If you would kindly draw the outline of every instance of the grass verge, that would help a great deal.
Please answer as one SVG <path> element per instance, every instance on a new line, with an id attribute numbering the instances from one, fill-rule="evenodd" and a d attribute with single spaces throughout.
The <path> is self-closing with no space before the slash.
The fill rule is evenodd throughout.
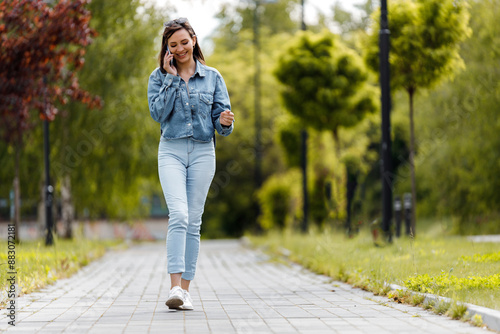
<path id="1" fill-rule="evenodd" d="M 413 291 L 430 293 L 450 298 L 457 303 L 470 303 L 494 309 L 500 310 L 500 248 L 500 244 L 488 243 L 472 243 L 464 237 L 438 237 L 421 234 L 415 239 L 404 237 L 396 239 L 392 243 L 376 247 L 369 232 L 365 231 L 350 239 L 340 233 L 326 229 L 322 231 L 311 231 L 306 234 L 290 231 L 273 231 L 264 236 L 247 236 L 255 246 L 261 247 L 273 254 L 287 254 L 288 258 L 315 272 L 326 275 L 380 295 L 388 295 L 390 291 L 388 284 L 394 283 L 408 288 Z M 397 298 L 414 305 L 423 302 L 405 295 Z M 437 305 L 439 313 L 445 313 L 453 305 Z M 462 311 L 459 307 L 451 311 L 454 316 Z"/>
<path id="2" fill-rule="evenodd" d="M 121 241 L 107 241 L 82 239 L 78 238 L 72 240 L 56 239 L 53 246 L 46 247 L 43 240 L 21 242 L 15 246 L 15 268 L 18 287 L 17 290 L 18 295 L 28 294 L 46 286 L 61 278 L 69 277 L 79 269 L 94 260 L 104 255 L 107 249 L 124 245 Z M 0 279 L 2 291 L 0 297 L 0 307 L 3 308 L 8 299 L 7 293 L 9 283 L 7 279 L 10 275 L 7 242 L 2 243 L 4 251 L 0 253 Z"/>

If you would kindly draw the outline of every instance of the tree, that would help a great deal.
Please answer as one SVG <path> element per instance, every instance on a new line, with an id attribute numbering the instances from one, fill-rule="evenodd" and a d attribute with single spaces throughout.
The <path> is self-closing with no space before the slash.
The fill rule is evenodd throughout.
<path id="1" fill-rule="evenodd" d="M 333 135 L 338 160 L 340 160 L 340 144 L 338 132 L 341 127 L 348 128 L 354 126 L 364 118 L 366 114 L 375 111 L 375 103 L 373 91 L 368 84 L 368 74 L 359 56 L 353 51 L 344 46 L 338 37 L 328 32 L 317 34 L 302 31 L 282 55 L 275 70 L 275 74 L 279 81 L 284 84 L 282 95 L 286 108 L 304 124 L 318 130 L 329 130 Z M 318 176 L 316 183 L 323 188 L 325 180 Z M 340 189 L 338 176 L 336 189 Z M 323 193 L 323 189 L 314 190 Z"/>
<path id="2" fill-rule="evenodd" d="M 254 179 L 255 171 L 255 135 L 254 92 L 253 88 L 255 71 L 253 52 L 253 3 L 236 2 L 226 6 L 218 17 L 221 23 L 213 38 L 214 43 L 213 52 L 207 59 L 207 65 L 217 68 L 223 76 L 229 91 L 232 109 L 236 115 L 235 131 L 229 138 L 217 138 L 217 171 L 210 190 L 205 208 L 202 232 L 205 236 L 214 237 L 241 236 L 245 230 L 254 230 L 258 227 L 257 222 L 259 213 Z M 292 33 L 299 29 L 300 24 L 288 15 L 297 5 L 297 0 L 280 0 L 275 3 L 261 3 L 259 12 L 260 32 L 261 102 L 262 112 L 261 118 L 262 180 L 266 179 L 274 173 L 285 170 L 280 148 L 276 143 L 275 130 L 276 119 L 286 112 L 283 107 L 276 92 L 280 87 L 272 72 L 282 47 L 290 38 Z"/>
<path id="3" fill-rule="evenodd" d="M 168 20 L 167 9 L 148 7 L 140 0 L 127 1 L 125 6 L 121 0 L 94 0 L 87 6 L 93 14 L 89 25 L 99 34 L 86 52 L 86 65 L 79 74 L 81 86 L 100 96 L 104 103 L 99 112 L 87 112 L 86 106 L 79 103 L 71 103 L 72 112 L 58 118 L 54 125 L 54 133 L 59 134 L 54 139 L 54 174 L 58 181 L 58 189 L 62 194 L 64 186 L 71 189 L 71 202 L 75 204 L 75 217 L 89 219 L 103 218 L 123 220 L 147 216 L 149 207 L 145 203 L 152 193 L 161 193 L 157 172 L 157 145 L 160 131 L 158 124 L 151 119 L 145 100 L 145 91 L 148 77 L 158 64 L 155 58 L 159 51 L 163 28 L 161 20 Z"/>
<path id="4" fill-rule="evenodd" d="M 80 88 L 76 73 L 84 64 L 85 47 L 89 45 L 95 33 L 89 26 L 90 12 L 85 8 L 87 0 L 61 1 L 52 7 L 42 0 L 25 1 L 21 0 L 13 0 L 0 2 L 0 38 L 2 42 L 2 51 L 0 55 L 0 107 L 3 126 L 0 131 L 1 138 L 15 147 L 15 171 L 14 184 L 16 212 L 14 222 L 18 226 L 20 219 L 20 211 L 19 160 L 23 145 L 23 136 L 32 126 L 30 110 L 36 110 L 41 118 L 52 121 L 58 112 L 58 106 L 66 104 L 70 100 L 78 100 L 93 108 L 99 106 L 99 100 Z"/>
<path id="5" fill-rule="evenodd" d="M 468 25 L 469 15 L 467 9 L 467 3 L 463 0 L 399 0 L 391 3 L 388 16 L 391 34 L 390 64 L 391 68 L 391 85 L 405 90 L 409 97 L 410 139 L 410 161 L 412 192 L 412 234 L 415 235 L 416 215 L 416 193 L 415 162 L 414 97 L 418 90 L 431 87 L 443 79 L 451 76 L 458 69 L 463 67 L 463 62 L 459 54 L 460 43 L 471 34 Z M 374 22 L 371 35 L 366 49 L 366 61 L 373 70 L 379 70 L 378 32 L 380 11 L 374 13 Z"/>
<path id="6" fill-rule="evenodd" d="M 357 124 L 366 114 L 375 110 L 375 104 L 372 92 L 369 88 L 367 82 L 368 76 L 359 56 L 352 51 L 348 50 L 336 36 L 328 32 L 317 35 L 306 32 L 301 32 L 290 47 L 286 49 L 279 61 L 275 73 L 276 77 L 284 86 L 282 93 L 283 100 L 288 110 L 307 125 L 319 130 L 330 130 L 338 143 L 338 131 L 340 127 L 351 127 Z"/>
<path id="7" fill-rule="evenodd" d="M 215 46 L 213 54 L 207 58 L 207 64 L 218 69 L 224 77 L 231 100 L 231 108 L 236 115 L 235 130 L 229 138 L 217 138 L 217 171 L 208 196 L 204 216 L 204 222 L 202 226 L 202 232 L 213 237 L 232 236 L 241 236 L 245 230 L 252 230 L 256 228 L 257 217 L 254 175 L 255 161 L 255 127 L 253 91 L 252 86 L 254 74 L 253 60 L 252 53 L 248 51 L 252 46 L 252 35 L 251 31 L 246 30 L 241 32 L 241 39 L 247 41 L 238 44 L 232 51 L 226 51 L 222 48 Z M 262 130 L 262 175 L 264 180 L 272 174 L 285 168 L 274 138 L 276 119 L 285 112 L 275 92 L 279 89 L 279 84 L 272 74 L 272 70 L 276 62 L 280 49 L 274 46 L 284 44 L 291 36 L 287 34 L 277 34 L 261 40 L 261 54 L 262 116 L 261 120 Z"/>
<path id="8" fill-rule="evenodd" d="M 420 198 L 419 207 L 422 215 L 439 215 L 447 217 L 453 216 L 453 231 L 465 234 L 493 234 L 500 233 L 500 212 L 498 204 L 500 200 L 500 177 L 499 153 L 500 149 L 500 123 L 497 118 L 500 107 L 500 73 L 497 68 L 500 58 L 500 26 L 495 23 L 498 18 L 500 7 L 500 0 L 479 0 L 470 9 L 470 26 L 473 32 L 472 36 L 461 44 L 460 51 L 467 69 L 456 75 L 453 81 L 440 84 L 422 98 L 416 101 L 416 109 L 421 110 L 416 116 L 416 122 L 420 147 L 416 162 L 419 180 L 417 190 L 419 195 L 424 194 L 426 198 Z"/>

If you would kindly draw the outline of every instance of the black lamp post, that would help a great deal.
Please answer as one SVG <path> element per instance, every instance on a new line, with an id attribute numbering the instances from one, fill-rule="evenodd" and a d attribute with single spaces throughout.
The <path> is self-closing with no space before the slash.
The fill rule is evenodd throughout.
<path id="1" fill-rule="evenodd" d="M 50 246 L 54 244 L 53 236 L 54 224 L 52 211 L 53 201 L 53 197 L 54 189 L 50 181 L 50 165 L 49 161 L 50 155 L 49 128 L 49 122 L 47 118 L 44 121 L 44 153 L 45 175 L 45 207 L 46 229 L 46 236 L 45 245 Z M 53 4 L 54 0 L 45 0 L 45 2 L 49 4 Z M 43 79 L 46 85 L 47 78 L 44 75 Z"/>
<path id="2" fill-rule="evenodd" d="M 46 228 L 46 238 L 45 245 L 48 246 L 53 245 L 53 227 L 54 225 L 52 211 L 53 195 L 54 189 L 50 182 L 49 163 L 50 150 L 49 135 L 49 122 L 46 118 L 44 121 L 44 151 L 45 173 L 45 206 Z"/>
<path id="3" fill-rule="evenodd" d="M 391 220 L 392 222 L 392 183 L 393 179 L 391 155 L 390 120 L 391 101 L 390 90 L 389 43 L 389 39 L 390 33 L 388 25 L 387 10 L 387 0 L 381 0 L 381 15 L 379 36 L 380 56 L 380 77 L 381 93 L 382 115 L 382 123 L 381 127 L 382 131 L 381 159 L 382 189 L 382 227 L 385 237 L 388 242 L 392 242 Z"/>

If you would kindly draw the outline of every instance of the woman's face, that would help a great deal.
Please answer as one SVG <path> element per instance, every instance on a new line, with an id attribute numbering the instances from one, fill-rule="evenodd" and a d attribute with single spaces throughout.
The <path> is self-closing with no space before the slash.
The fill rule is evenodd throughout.
<path id="1" fill-rule="evenodd" d="M 194 59 L 193 56 L 193 52 L 194 46 L 196 42 L 196 37 L 192 38 L 186 29 L 180 29 L 171 35 L 167 42 L 171 53 L 174 54 L 174 59 L 179 63 L 186 63 Z"/>

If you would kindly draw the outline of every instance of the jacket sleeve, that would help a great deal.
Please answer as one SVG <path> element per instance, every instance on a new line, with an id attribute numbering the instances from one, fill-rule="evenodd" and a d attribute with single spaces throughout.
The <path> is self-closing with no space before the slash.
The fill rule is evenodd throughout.
<path id="1" fill-rule="evenodd" d="M 217 77 L 215 90 L 214 95 L 214 100 L 212 110 L 212 120 L 215 128 L 219 134 L 223 136 L 227 136 L 231 134 L 234 128 L 234 122 L 229 126 L 225 126 L 221 125 L 220 120 L 220 113 L 226 110 L 231 110 L 230 101 L 226 85 L 221 75 L 218 73 Z"/>
<path id="2" fill-rule="evenodd" d="M 148 85 L 148 101 L 151 117 L 156 121 L 160 123 L 165 121 L 174 109 L 174 104 L 177 90 L 178 90 L 180 82 L 180 77 L 168 74 L 163 78 L 158 68 L 150 75 Z"/>

